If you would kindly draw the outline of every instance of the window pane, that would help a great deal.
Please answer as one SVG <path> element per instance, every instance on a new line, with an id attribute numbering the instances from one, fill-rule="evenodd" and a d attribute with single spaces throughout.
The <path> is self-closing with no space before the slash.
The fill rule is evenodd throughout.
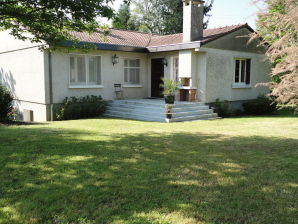
<path id="1" fill-rule="evenodd" d="M 128 67 L 128 60 L 126 58 L 124 61 L 124 66 L 127 67 Z"/>
<path id="2" fill-rule="evenodd" d="M 96 69 L 97 69 L 95 57 L 89 57 L 89 82 L 87 83 L 92 84 L 96 84 Z"/>
<path id="3" fill-rule="evenodd" d="M 128 78 L 129 70 L 130 69 L 126 68 L 124 70 L 124 82 L 127 83 L 129 82 Z"/>
<path id="4" fill-rule="evenodd" d="M 75 66 L 75 59 L 72 55 L 70 58 L 70 83 L 73 84 L 76 82 Z"/>
<path id="5" fill-rule="evenodd" d="M 97 72 L 97 83 L 99 86 L 102 82 L 101 77 L 101 58 L 102 57 L 98 56 L 96 58 L 96 66 L 97 70 L 96 68 Z"/>
<path id="6" fill-rule="evenodd" d="M 85 58 L 80 56 L 78 57 L 77 58 L 77 67 L 78 75 L 77 73 L 78 77 L 78 83 L 82 84 L 86 84 L 86 73 Z"/>
<path id="7" fill-rule="evenodd" d="M 136 79 L 135 76 L 136 78 L 136 69 L 132 68 L 130 70 L 130 82 L 131 84 L 135 84 L 136 80 L 135 82 Z"/>
<path id="8" fill-rule="evenodd" d="M 136 62 L 136 67 L 140 67 L 140 59 L 137 59 Z"/>
<path id="9" fill-rule="evenodd" d="M 135 80 L 135 84 L 140 84 L 140 69 L 136 69 L 136 75 Z"/>
<path id="10" fill-rule="evenodd" d="M 235 76 L 235 83 L 239 83 L 239 79 L 240 65 L 240 61 L 238 60 L 236 60 Z"/>
<path id="11" fill-rule="evenodd" d="M 241 83 L 244 83 L 245 81 L 245 77 L 246 65 L 246 61 L 245 60 L 241 60 Z"/>
<path id="12" fill-rule="evenodd" d="M 136 60 L 130 60 L 129 62 L 129 66 L 132 67 L 136 67 Z"/>

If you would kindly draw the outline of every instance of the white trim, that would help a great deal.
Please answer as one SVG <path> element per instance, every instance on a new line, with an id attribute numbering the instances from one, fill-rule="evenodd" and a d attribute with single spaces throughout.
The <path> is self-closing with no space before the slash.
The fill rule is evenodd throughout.
<path id="1" fill-rule="evenodd" d="M 235 89 L 249 89 L 253 87 L 249 84 L 250 85 L 242 84 L 238 84 L 234 83 L 233 85 L 232 83 L 232 88 Z"/>
<path id="2" fill-rule="evenodd" d="M 124 57 L 123 60 L 123 79 L 124 83 L 123 87 L 142 87 L 140 83 L 141 83 L 141 76 L 142 66 L 142 62 L 141 58 L 128 57 Z M 130 71 L 130 69 L 139 69 L 139 83 L 137 84 L 130 84 L 130 82 L 125 82 L 125 69 L 129 69 L 127 70 Z M 128 60 L 128 65 L 130 60 L 139 60 L 139 67 L 133 67 L 125 66 L 125 60 Z M 129 80 L 130 78 L 130 73 L 129 71 L 128 78 Z"/>
<path id="3" fill-rule="evenodd" d="M 251 82 L 252 76 L 251 72 L 252 66 L 252 60 L 251 58 L 235 57 L 234 58 L 234 71 L 232 88 L 251 88 Z M 250 68 L 250 84 L 246 84 L 246 79 L 247 73 L 246 69 L 247 63 L 246 65 L 248 59 L 249 60 L 251 61 Z M 238 60 L 240 61 L 239 66 L 239 82 L 235 82 L 236 74 L 236 61 Z M 242 65 L 242 61 L 245 61 L 245 67 L 244 82 L 241 82 L 241 75 Z"/>
<path id="4" fill-rule="evenodd" d="M 135 84 L 137 85 L 131 84 L 132 85 L 128 84 L 123 85 L 123 88 L 141 88 L 144 86 L 140 85 Z"/>
<path id="5" fill-rule="evenodd" d="M 103 81 L 102 64 L 102 55 L 94 54 L 87 54 L 73 53 L 69 53 L 68 56 L 68 65 L 69 69 L 68 74 L 69 84 L 69 88 L 73 89 L 74 88 L 82 89 L 95 88 L 103 88 L 103 84 L 102 86 Z M 71 73 L 70 66 L 70 60 L 71 56 L 84 56 L 85 65 L 86 85 L 72 85 L 70 79 L 70 71 Z M 100 79 L 101 83 L 98 85 L 92 85 L 88 84 L 89 80 L 89 58 L 92 57 L 100 57 Z M 75 69 L 77 69 L 77 64 L 76 66 L 77 60 L 75 60 Z"/>
<path id="6" fill-rule="evenodd" d="M 102 85 L 85 85 L 87 86 L 83 85 L 79 85 L 75 86 L 76 85 L 71 85 L 67 88 L 72 89 L 101 89 L 105 87 Z"/>

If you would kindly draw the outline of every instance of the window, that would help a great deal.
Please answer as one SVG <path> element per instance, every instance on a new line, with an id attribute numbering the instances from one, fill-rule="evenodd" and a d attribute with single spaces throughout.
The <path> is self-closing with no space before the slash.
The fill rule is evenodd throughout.
<path id="1" fill-rule="evenodd" d="M 251 59 L 236 59 L 235 64 L 235 77 L 234 82 L 235 84 L 246 85 L 250 85 L 251 71 Z"/>
<path id="2" fill-rule="evenodd" d="M 174 57 L 173 68 L 173 72 L 174 78 L 173 76 L 174 81 L 178 82 L 179 80 L 179 57 Z"/>
<path id="3" fill-rule="evenodd" d="M 70 55 L 70 86 L 96 86 L 101 85 L 101 56 L 79 55 Z"/>
<path id="4" fill-rule="evenodd" d="M 125 84 L 136 85 L 140 84 L 140 59 L 125 59 L 124 62 L 124 80 Z"/>

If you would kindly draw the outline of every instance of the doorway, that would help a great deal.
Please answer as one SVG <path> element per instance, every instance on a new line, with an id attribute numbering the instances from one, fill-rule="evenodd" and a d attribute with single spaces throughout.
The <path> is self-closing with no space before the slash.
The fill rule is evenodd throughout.
<path id="1" fill-rule="evenodd" d="M 164 71 L 163 58 L 160 58 L 156 59 L 152 59 L 151 64 L 151 97 L 162 97 L 163 88 L 161 87 L 162 81 L 163 76 L 164 78 Z"/>

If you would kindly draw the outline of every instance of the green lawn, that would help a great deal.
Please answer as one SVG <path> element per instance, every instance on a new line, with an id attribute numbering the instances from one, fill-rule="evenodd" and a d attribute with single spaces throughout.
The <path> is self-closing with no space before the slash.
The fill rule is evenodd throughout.
<path id="1" fill-rule="evenodd" d="M 48 124 L 24 126 L 0 126 L 0 224 L 94 224 L 260 224 L 277 224 L 298 223 L 298 117 L 275 116 L 273 117 L 252 117 L 170 124 L 154 123 L 116 119 L 98 119 L 58 122 Z"/>

